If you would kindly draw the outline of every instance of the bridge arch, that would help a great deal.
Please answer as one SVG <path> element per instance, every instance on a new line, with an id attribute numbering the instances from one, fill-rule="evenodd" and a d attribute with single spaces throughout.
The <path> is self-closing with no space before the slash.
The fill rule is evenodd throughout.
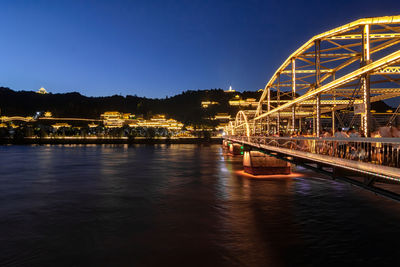
<path id="1" fill-rule="evenodd" d="M 228 127 L 227 132 L 231 134 L 231 135 L 235 135 L 235 129 L 234 129 L 235 127 L 233 121 L 230 121 Z"/>
<path id="2" fill-rule="evenodd" d="M 365 136 L 369 136 L 371 129 L 371 122 L 370 103 L 372 102 L 400 96 L 400 88 L 396 83 L 399 79 L 400 67 L 400 16 L 386 16 L 360 19 L 317 35 L 310 39 L 289 56 L 275 72 L 265 86 L 257 107 L 253 120 L 257 121 L 263 118 L 269 120 L 277 118 L 277 127 L 282 116 L 290 120 L 292 131 L 297 127 L 296 120 L 300 123 L 301 118 L 317 116 L 314 133 L 319 134 L 321 114 L 326 113 L 333 119 L 337 111 L 348 109 L 353 109 L 356 105 L 360 105 L 360 127 L 364 132 Z M 335 128 L 335 120 L 332 120 L 332 128 Z"/>
<path id="3" fill-rule="evenodd" d="M 250 128 L 247 116 L 244 112 L 245 111 L 241 110 L 237 113 L 235 121 L 235 129 L 239 128 L 244 128 L 246 133 L 246 136 L 249 137 L 251 136 Z"/>

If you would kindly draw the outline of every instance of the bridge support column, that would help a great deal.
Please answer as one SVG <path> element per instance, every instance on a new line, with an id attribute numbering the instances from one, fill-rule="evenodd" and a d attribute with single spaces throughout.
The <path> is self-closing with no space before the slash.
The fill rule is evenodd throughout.
<path id="1" fill-rule="evenodd" d="M 315 43 L 315 74 L 316 72 L 315 79 L 315 89 L 319 88 L 320 84 L 320 40 L 316 40 Z M 321 117 L 321 107 L 320 109 L 321 101 L 321 94 L 317 94 L 316 99 L 316 130 L 316 137 L 320 137 Z"/>
<path id="2" fill-rule="evenodd" d="M 363 129 L 364 136 L 366 137 L 370 137 L 371 129 L 371 123 L 370 102 L 370 81 L 369 74 L 366 74 L 365 76 L 361 78 L 362 89 L 363 97 L 363 113 L 361 116 L 361 120 L 362 120 L 361 124 Z"/>
<path id="3" fill-rule="evenodd" d="M 290 128 L 291 126 L 291 131 L 294 132 L 296 128 L 296 124 L 295 113 L 295 106 L 293 106 L 292 109 L 292 116 L 291 123 Z"/>
<path id="4" fill-rule="evenodd" d="M 291 61 L 292 67 L 292 99 L 294 100 L 296 97 L 296 73 L 295 60 L 293 57 Z M 296 125 L 295 120 L 296 116 L 295 115 L 295 105 L 292 105 L 292 118 L 291 131 L 294 132 L 295 130 Z"/>
<path id="5" fill-rule="evenodd" d="M 315 128 L 316 132 L 316 136 L 319 137 L 320 137 L 321 119 L 321 110 L 320 106 L 321 96 L 322 95 L 318 94 L 316 100 L 316 130 Z"/>
<path id="6" fill-rule="evenodd" d="M 312 127 L 313 133 L 314 136 L 316 133 L 316 126 L 315 128 L 316 124 L 316 120 L 315 111 L 313 113 Z"/>
<path id="7" fill-rule="evenodd" d="M 335 104 L 332 108 L 331 114 L 332 118 L 332 136 L 334 136 L 336 127 L 335 122 L 335 109 L 336 105 Z M 333 92 L 333 100 L 336 101 L 336 94 L 334 89 Z M 332 73 L 332 79 L 334 82 L 335 78 L 335 73 Z"/>
<path id="8" fill-rule="evenodd" d="M 276 128 L 276 129 L 278 135 L 280 131 L 280 115 L 278 111 L 277 117 Z"/>
<path id="9" fill-rule="evenodd" d="M 277 106 L 280 106 L 280 74 L 278 74 L 277 80 L 278 78 L 277 93 Z M 279 136 L 280 130 L 280 111 L 278 111 L 277 116 L 277 120 L 276 127 L 277 133 Z"/>
<path id="10" fill-rule="evenodd" d="M 365 74 L 361 79 L 361 83 L 363 98 L 363 112 L 361 116 L 362 124 L 365 138 L 370 136 L 371 128 L 371 124 L 370 101 L 370 79 L 369 74 Z M 370 36 L 369 38 L 370 25 L 363 25 L 362 34 L 362 61 L 361 65 L 364 66 L 371 62 L 370 55 Z"/>
<path id="11" fill-rule="evenodd" d="M 270 109 L 270 87 L 268 87 L 267 96 L 267 110 L 269 113 Z M 270 116 L 267 116 L 267 135 L 271 134 L 270 133 Z"/>

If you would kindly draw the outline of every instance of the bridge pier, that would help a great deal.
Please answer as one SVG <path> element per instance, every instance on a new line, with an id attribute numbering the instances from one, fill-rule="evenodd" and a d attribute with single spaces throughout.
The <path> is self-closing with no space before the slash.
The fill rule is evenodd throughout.
<path id="1" fill-rule="evenodd" d="M 229 146 L 229 154 L 234 155 L 243 155 L 243 149 L 244 149 L 243 145 L 236 143 L 230 143 Z"/>
<path id="2" fill-rule="evenodd" d="M 224 139 L 222 142 L 222 145 L 224 149 L 229 149 L 229 146 L 230 142 L 229 141 Z"/>
<path id="3" fill-rule="evenodd" d="M 289 163 L 285 161 L 276 158 L 257 151 L 245 151 L 243 158 L 243 166 L 245 172 L 254 175 L 266 175 L 287 174 L 291 174 L 291 168 Z"/>

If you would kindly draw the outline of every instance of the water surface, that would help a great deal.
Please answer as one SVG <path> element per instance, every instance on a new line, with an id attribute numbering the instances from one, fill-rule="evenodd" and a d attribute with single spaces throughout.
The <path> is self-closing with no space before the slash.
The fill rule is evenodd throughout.
<path id="1" fill-rule="evenodd" d="M 339 266 L 349 263 L 356 266 L 395 266 L 399 264 L 398 253 L 400 238 L 400 206 L 397 202 L 380 197 L 347 184 L 326 179 L 318 174 L 301 170 L 303 177 L 286 179 L 250 180 L 239 175 L 236 171 L 241 169 L 240 159 L 225 155 L 219 145 L 204 146 L 200 145 L 96 145 L 92 146 L 0 146 L 0 266 L 7 266 L 188 266 Z"/>

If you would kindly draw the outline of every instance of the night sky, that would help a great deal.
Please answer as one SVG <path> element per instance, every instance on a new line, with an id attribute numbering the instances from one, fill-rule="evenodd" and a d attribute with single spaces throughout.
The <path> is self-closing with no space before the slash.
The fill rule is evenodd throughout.
<path id="1" fill-rule="evenodd" d="M 52 93 L 77 91 L 85 95 L 94 96 L 120 94 L 153 97 L 166 97 L 188 89 L 228 88 L 230 84 L 236 90 L 256 90 L 263 87 L 280 64 L 296 49 L 314 35 L 363 17 L 394 15 L 400 14 L 400 0 L 358 1 L 274 1 L 225 1 L 209 0 L 109 1 L 31 1 L 4 1 L 0 2 L 1 47 L 0 85 L 16 90 L 36 90 L 42 86 Z"/>

